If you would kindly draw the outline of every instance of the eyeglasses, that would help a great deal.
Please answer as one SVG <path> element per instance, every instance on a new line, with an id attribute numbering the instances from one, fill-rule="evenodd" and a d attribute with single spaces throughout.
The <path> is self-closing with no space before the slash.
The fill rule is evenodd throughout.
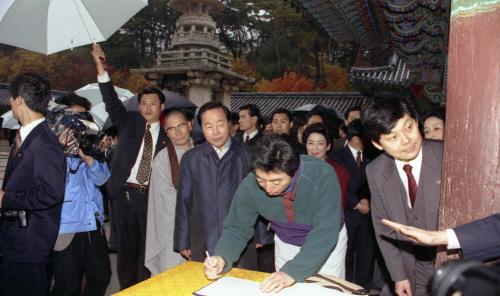
<path id="1" fill-rule="evenodd" d="M 182 123 L 174 127 L 170 127 L 165 129 L 166 132 L 169 133 L 173 133 L 178 129 L 183 129 L 187 127 L 189 125 L 186 123 Z"/>

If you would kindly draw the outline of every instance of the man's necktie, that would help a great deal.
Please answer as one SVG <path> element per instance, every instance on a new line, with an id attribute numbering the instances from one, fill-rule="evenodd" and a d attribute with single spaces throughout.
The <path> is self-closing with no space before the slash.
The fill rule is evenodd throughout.
<path id="1" fill-rule="evenodd" d="M 143 184 L 149 180 L 149 178 L 151 167 L 152 154 L 153 148 L 153 144 L 152 135 L 150 129 L 150 124 L 147 124 L 146 130 L 144 136 L 144 144 L 143 151 L 136 178 L 139 183 Z"/>
<path id="2" fill-rule="evenodd" d="M 250 135 L 246 134 L 245 135 L 244 143 L 247 143 L 249 140 L 249 136 Z"/>
<path id="3" fill-rule="evenodd" d="M 13 155 L 15 155 L 19 149 L 22 143 L 19 130 L 16 133 L 16 134 L 12 149 L 13 149 Z"/>
<path id="4" fill-rule="evenodd" d="M 362 153 L 361 151 L 357 151 L 356 162 L 356 163 L 359 169 L 360 167 L 361 169 L 362 163 L 362 159 L 361 157 Z"/>
<path id="5" fill-rule="evenodd" d="M 411 165 L 407 164 L 406 163 L 403 167 L 403 169 L 405 172 L 407 176 L 408 182 L 408 189 L 410 201 L 412 208 L 413 208 L 415 202 L 417 191 L 417 184 L 415 179 L 411 171 L 412 169 Z"/>

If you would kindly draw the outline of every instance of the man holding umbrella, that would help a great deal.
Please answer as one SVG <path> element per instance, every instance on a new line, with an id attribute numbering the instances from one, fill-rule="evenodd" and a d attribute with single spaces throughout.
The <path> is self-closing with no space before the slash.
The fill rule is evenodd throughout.
<path id="1" fill-rule="evenodd" d="M 166 146 L 168 140 L 165 132 L 160 127 L 160 115 L 164 108 L 165 98 L 161 90 L 155 87 L 147 87 L 138 94 L 139 107 L 137 111 L 127 111 L 115 92 L 105 67 L 105 54 L 98 44 L 94 44 L 92 54 L 97 68 L 99 85 L 105 106 L 113 124 L 117 129 L 120 135 L 120 140 L 116 148 L 111 165 L 111 177 L 108 182 L 107 187 L 109 195 L 112 200 L 112 208 L 117 237 L 117 269 L 120 286 L 124 289 L 148 278 L 150 274 L 144 265 L 147 204 L 151 166 L 152 161 L 155 155 Z"/>

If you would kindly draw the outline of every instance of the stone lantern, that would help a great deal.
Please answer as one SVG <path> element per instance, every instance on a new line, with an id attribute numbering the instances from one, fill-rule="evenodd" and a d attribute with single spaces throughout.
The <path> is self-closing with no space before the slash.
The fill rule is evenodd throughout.
<path id="1" fill-rule="evenodd" d="M 148 69 L 133 69 L 134 73 L 143 73 L 149 82 L 161 88 L 179 92 L 198 106 L 209 101 L 219 101 L 229 106 L 231 92 L 238 91 L 242 84 L 252 82 L 252 80 L 232 71 L 231 57 L 226 54 L 216 32 L 216 22 L 212 19 L 211 14 L 222 11 L 225 6 L 217 0 L 170 0 L 167 6 L 182 13 L 176 23 L 175 33 L 171 36 L 171 48 L 166 51 L 160 52 L 154 66 Z"/>

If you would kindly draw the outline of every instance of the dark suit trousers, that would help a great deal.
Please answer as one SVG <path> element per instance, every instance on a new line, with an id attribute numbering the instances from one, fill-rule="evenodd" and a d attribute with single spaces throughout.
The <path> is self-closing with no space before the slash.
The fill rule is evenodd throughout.
<path id="1" fill-rule="evenodd" d="M 346 280 L 350 281 L 362 286 L 366 289 L 370 290 L 372 282 L 374 265 L 374 240 L 375 240 L 372 228 L 370 223 L 363 223 L 365 222 L 369 222 L 369 220 L 364 221 L 360 221 L 357 223 L 350 223 L 347 219 L 346 223 L 346 227 L 348 235 L 348 239 L 346 257 Z"/>
<path id="2" fill-rule="evenodd" d="M 117 251 L 117 269 L 118 277 L 121 289 L 129 287 L 150 277 L 150 271 L 144 266 L 145 250 L 145 240 L 147 216 L 147 205 L 148 193 L 124 188 L 120 195 L 112 201 L 113 220 L 115 218 Z"/>
<path id="3" fill-rule="evenodd" d="M 0 268 L 0 295 L 5 296 L 43 296 L 48 294 L 49 284 L 49 280 L 47 270 L 47 265 L 44 263 L 28 263 L 8 262 L 2 261 Z"/>

